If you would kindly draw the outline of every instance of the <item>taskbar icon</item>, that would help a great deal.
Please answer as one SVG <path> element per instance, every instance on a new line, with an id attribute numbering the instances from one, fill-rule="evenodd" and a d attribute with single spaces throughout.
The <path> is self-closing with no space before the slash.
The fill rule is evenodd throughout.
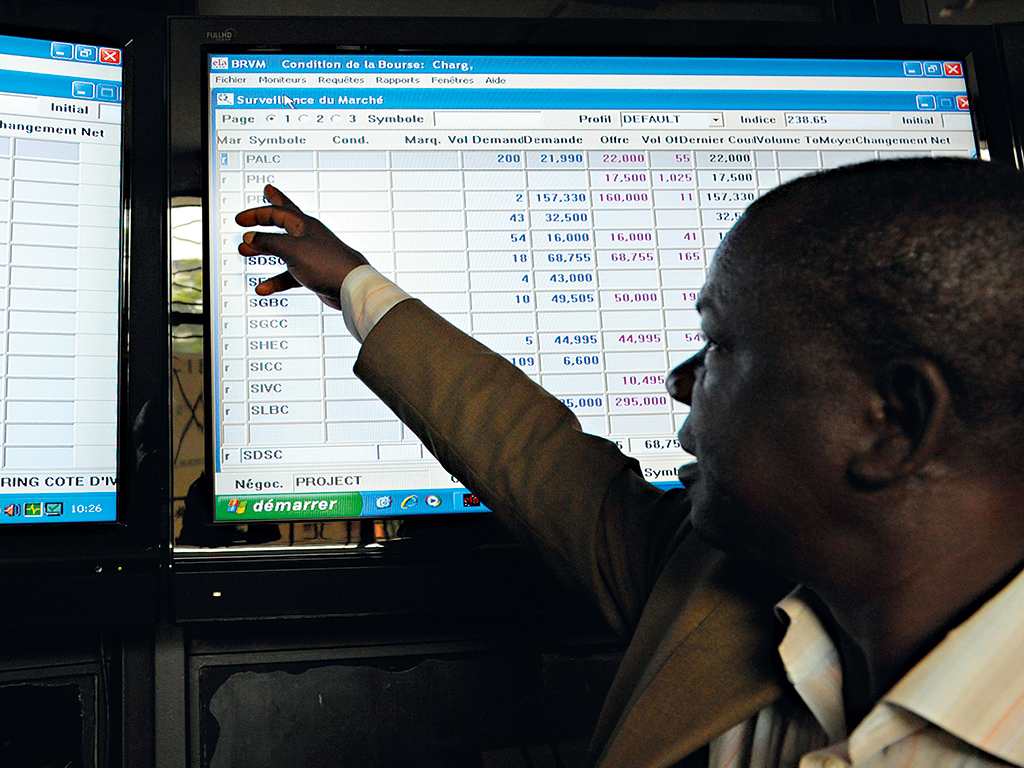
<path id="1" fill-rule="evenodd" d="M 25 518 L 59 517 L 64 515 L 64 502 L 60 501 L 37 501 L 35 502 L 26 502 L 23 506 L 18 504 L 11 504 L 3 506 L 3 513 L 9 517 L 23 516 Z"/>

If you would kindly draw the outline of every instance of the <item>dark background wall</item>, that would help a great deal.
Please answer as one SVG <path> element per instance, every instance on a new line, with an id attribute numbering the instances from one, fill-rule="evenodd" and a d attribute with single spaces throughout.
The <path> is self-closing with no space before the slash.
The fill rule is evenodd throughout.
<path id="1" fill-rule="evenodd" d="M 47 766 L 336 766 L 444 765 L 448 768 L 509 768 L 578 765 L 620 652 L 613 640 L 582 614 L 548 615 L 525 630 L 521 623 L 434 616 L 319 621 L 172 623 L 167 581 L 152 593 L 152 604 L 136 620 L 85 628 L 51 617 L 50 625 L 5 633 L 0 639 L 0 703 L 11 716 L 0 730 L 0 764 L 7 768 L 43 768 Z M 536 18 L 610 18 L 887 24 L 992 24 L 1024 21 L 1024 3 L 1014 0 L 411 0 L 163 0 L 140 7 L 138 0 L 86 0 L 64 3 L 41 0 L 2 0 L 0 8 L 4 22 L 38 27 L 62 21 L 86 29 L 90 20 L 118 14 L 138 22 L 150 72 L 159 69 L 164 52 L 163 23 L 169 15 L 482 16 Z M 164 145 L 155 141 L 137 156 L 154 181 L 149 208 L 135 222 L 153 243 L 151 258 L 164 259 Z M 164 542 L 164 579 L 170 562 Z"/>

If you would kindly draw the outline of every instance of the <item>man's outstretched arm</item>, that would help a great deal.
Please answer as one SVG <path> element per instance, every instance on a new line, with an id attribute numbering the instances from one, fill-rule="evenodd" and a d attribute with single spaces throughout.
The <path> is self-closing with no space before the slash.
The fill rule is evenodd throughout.
<path id="1" fill-rule="evenodd" d="M 288 265 L 288 271 L 260 283 L 256 292 L 265 295 L 303 285 L 315 291 L 328 306 L 344 308 L 347 326 L 364 345 L 354 370 L 422 440 L 443 466 L 469 487 L 553 567 L 592 596 L 614 629 L 625 635 L 631 633 L 662 562 L 673 547 L 684 518 L 685 500 L 668 498 L 640 478 L 637 465 L 606 440 L 582 432 L 573 413 L 506 360 L 470 338 L 371 269 L 363 257 L 340 241 L 321 223 L 305 215 L 273 186 L 265 191 L 271 206 L 245 211 L 235 218 L 241 226 L 278 225 L 287 234 L 247 233 L 239 250 L 245 255 L 275 254 Z"/>

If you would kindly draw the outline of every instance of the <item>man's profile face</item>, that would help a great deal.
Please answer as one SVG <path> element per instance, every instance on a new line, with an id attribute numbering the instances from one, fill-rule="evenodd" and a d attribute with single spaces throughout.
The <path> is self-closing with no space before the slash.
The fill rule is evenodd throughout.
<path id="1" fill-rule="evenodd" d="M 784 298 L 762 295 L 757 274 L 744 264 L 743 243 L 734 241 L 714 259 L 699 304 L 707 344 L 701 352 L 675 369 L 669 376 L 669 392 L 677 399 L 690 404 L 691 410 L 679 434 L 682 447 L 697 458 L 697 467 L 680 471 L 692 501 L 692 517 L 697 533 L 719 548 L 741 553 L 788 571 L 794 557 L 813 555 L 814 545 L 838 523 L 832 511 L 844 487 L 850 413 L 859 379 L 822 340 L 813 341 L 797 329 L 806 326 L 785 313 L 796 312 Z"/>

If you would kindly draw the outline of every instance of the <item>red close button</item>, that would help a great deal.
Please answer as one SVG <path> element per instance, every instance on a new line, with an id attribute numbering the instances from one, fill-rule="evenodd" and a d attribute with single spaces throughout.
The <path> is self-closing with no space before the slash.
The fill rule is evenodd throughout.
<path id="1" fill-rule="evenodd" d="M 957 108 L 961 110 L 969 110 L 970 106 L 968 96 L 958 95 L 957 98 Z"/>
<path id="2" fill-rule="evenodd" d="M 114 64 L 121 64 L 121 50 L 114 48 L 100 48 L 99 53 L 99 59 L 101 63 Z"/>
<path id="3" fill-rule="evenodd" d="M 944 62 L 944 72 L 946 76 L 962 77 L 963 75 L 962 66 L 960 62 Z"/>

